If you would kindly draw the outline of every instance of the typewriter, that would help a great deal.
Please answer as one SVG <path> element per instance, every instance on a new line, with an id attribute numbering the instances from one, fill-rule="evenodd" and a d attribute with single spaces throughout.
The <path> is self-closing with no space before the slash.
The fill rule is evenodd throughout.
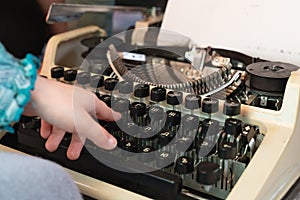
<path id="1" fill-rule="evenodd" d="M 264 13 L 266 8 L 278 10 L 282 4 L 266 2 L 212 1 L 199 2 L 192 0 L 188 4 L 177 1 L 169 1 L 161 29 L 145 27 L 137 28 L 107 39 L 102 29 L 94 26 L 85 27 L 54 36 L 49 40 L 46 50 L 41 75 L 68 84 L 73 84 L 91 91 L 108 105 L 122 114 L 122 120 L 115 122 L 98 122 L 118 139 L 118 147 L 112 151 L 101 150 L 90 141 L 85 142 L 85 147 L 79 159 L 75 161 L 68 160 L 65 155 L 71 134 L 67 133 L 58 150 L 53 153 L 47 152 L 44 147 L 45 142 L 39 135 L 40 121 L 39 117 L 25 118 L 16 127 L 17 135 L 6 134 L 1 138 L 2 150 L 18 151 L 52 160 L 64 166 L 70 173 L 84 195 L 97 199 L 268 199 L 282 199 L 299 177 L 300 172 L 298 155 L 299 125 L 300 63 L 295 54 L 297 47 L 293 44 L 276 49 L 269 47 L 275 42 L 267 37 L 276 38 L 281 32 L 266 36 L 265 30 L 274 26 L 264 27 L 266 20 L 256 22 L 256 30 L 263 29 L 253 37 L 240 39 L 239 34 L 248 32 L 249 23 L 259 18 L 251 16 Z M 242 16 L 246 18 L 247 22 L 232 21 L 229 27 L 228 21 Z M 231 8 L 236 13 L 231 15 L 224 8 Z M 179 9 L 186 17 L 177 17 Z M 209 13 L 213 14 L 207 19 L 202 17 Z M 289 8 L 293 8 L 292 4 L 283 4 Z M 284 24 L 284 19 L 275 23 Z M 149 38 L 155 38 L 155 44 Z M 253 38 L 258 40 L 251 44 Z M 235 23 L 238 30 L 233 29 Z M 256 46 L 260 41 L 262 46 Z"/>

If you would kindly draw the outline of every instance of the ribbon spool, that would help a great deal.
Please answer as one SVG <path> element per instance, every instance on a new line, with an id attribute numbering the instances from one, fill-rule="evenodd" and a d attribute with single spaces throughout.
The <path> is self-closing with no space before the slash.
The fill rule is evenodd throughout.
<path id="1" fill-rule="evenodd" d="M 296 70 L 300 68 L 296 66 L 291 64 L 279 62 L 257 62 L 259 63 L 254 63 L 249 65 L 246 67 L 246 71 L 250 74 L 250 88 L 266 92 L 271 92 L 280 93 L 284 92 L 288 78 L 290 77 L 291 72 Z"/>

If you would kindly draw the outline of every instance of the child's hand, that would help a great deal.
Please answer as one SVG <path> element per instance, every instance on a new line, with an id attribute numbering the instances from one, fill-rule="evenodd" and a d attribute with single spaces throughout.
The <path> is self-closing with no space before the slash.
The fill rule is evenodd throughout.
<path id="1" fill-rule="evenodd" d="M 93 117 L 93 116 L 99 119 L 110 121 L 119 120 L 121 116 L 119 113 L 113 111 L 103 102 L 96 97 L 93 93 L 78 87 L 61 83 L 59 82 L 38 77 L 30 102 L 26 107 L 24 113 L 25 115 L 38 116 L 42 118 L 41 136 L 47 140 L 46 145 L 46 149 L 51 152 L 55 151 L 64 136 L 65 132 L 73 133 L 70 145 L 67 152 L 67 157 L 72 160 L 76 160 L 79 156 L 86 138 L 90 139 L 92 141 L 98 146 L 104 149 L 114 149 L 117 143 L 116 139 L 111 135 L 102 127 L 98 123 Z"/>

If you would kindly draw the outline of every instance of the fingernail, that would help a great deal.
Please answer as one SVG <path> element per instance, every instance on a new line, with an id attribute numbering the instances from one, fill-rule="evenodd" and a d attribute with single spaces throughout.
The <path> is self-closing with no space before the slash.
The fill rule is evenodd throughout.
<path id="1" fill-rule="evenodd" d="M 115 112 L 114 116 L 116 121 L 119 121 L 117 120 L 121 119 L 121 114 L 119 112 Z"/>
<path id="2" fill-rule="evenodd" d="M 116 139 L 113 137 L 109 137 L 108 142 L 108 146 L 111 148 L 115 148 L 115 147 L 117 143 Z"/>

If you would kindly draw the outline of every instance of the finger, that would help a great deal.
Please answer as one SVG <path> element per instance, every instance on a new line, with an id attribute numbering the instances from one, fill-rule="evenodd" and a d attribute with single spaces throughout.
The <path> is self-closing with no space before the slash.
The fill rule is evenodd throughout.
<path id="1" fill-rule="evenodd" d="M 62 130 L 55 127 L 53 127 L 52 132 L 48 138 L 46 142 L 45 146 L 48 151 L 53 152 L 57 149 L 65 134 L 65 131 Z"/>
<path id="2" fill-rule="evenodd" d="M 76 130 L 80 137 L 83 138 L 85 137 L 89 139 L 95 144 L 101 148 L 109 150 L 115 148 L 115 147 L 117 143 L 116 139 L 110 134 L 101 126 L 87 113 L 79 115 L 74 115 L 79 118 L 75 119 L 78 123 L 76 125 Z"/>
<path id="3" fill-rule="evenodd" d="M 114 111 L 110 108 L 102 101 L 97 98 L 95 98 L 95 109 L 97 118 L 100 119 L 107 121 L 116 121 L 120 119 L 121 118 L 121 114 L 117 112 Z"/>
<path id="4" fill-rule="evenodd" d="M 42 138 L 47 139 L 51 133 L 52 131 L 52 125 L 47 122 L 46 121 L 42 119 L 41 121 L 41 125 L 40 134 Z"/>
<path id="5" fill-rule="evenodd" d="M 67 152 L 67 156 L 70 160 L 74 160 L 78 159 L 82 150 L 85 140 L 85 138 L 80 138 L 78 134 L 77 133 L 73 133 L 72 136 L 72 138 L 69 146 Z"/>

